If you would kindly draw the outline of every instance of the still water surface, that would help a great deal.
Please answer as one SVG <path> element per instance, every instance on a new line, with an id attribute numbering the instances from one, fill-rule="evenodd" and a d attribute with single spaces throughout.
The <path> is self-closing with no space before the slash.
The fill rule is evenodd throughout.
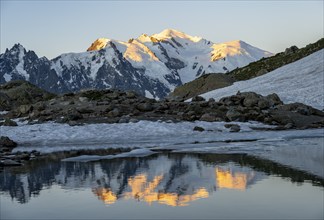
<path id="1" fill-rule="evenodd" d="M 5 169 L 0 172 L 0 219 L 222 219 L 226 218 L 239 219 L 323 219 L 324 193 L 324 180 L 316 176 L 269 161 L 242 154 L 225 155 L 217 154 L 176 154 L 159 154 L 143 158 L 127 158 L 84 163 L 80 162 L 62 162 L 58 159 L 49 158 L 32 162 L 23 168 Z"/>

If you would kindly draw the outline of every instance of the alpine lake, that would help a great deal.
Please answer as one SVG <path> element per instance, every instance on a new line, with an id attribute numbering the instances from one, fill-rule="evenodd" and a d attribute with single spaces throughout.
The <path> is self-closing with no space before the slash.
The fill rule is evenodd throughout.
<path id="1" fill-rule="evenodd" d="M 0 172 L 0 194 L 1 198 L 0 219 L 323 219 L 323 192 L 324 180 L 318 176 L 274 162 L 245 154 L 171 153 L 167 151 L 145 157 L 121 158 L 88 162 L 63 162 L 64 154 L 59 154 L 31 161 L 20 167 L 2 168 Z"/>

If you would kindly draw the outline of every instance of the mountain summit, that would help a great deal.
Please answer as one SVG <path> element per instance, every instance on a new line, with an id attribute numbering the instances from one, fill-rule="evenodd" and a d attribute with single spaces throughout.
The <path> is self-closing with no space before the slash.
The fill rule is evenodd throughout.
<path id="1" fill-rule="evenodd" d="M 143 34 L 126 42 L 104 38 L 99 38 L 92 43 L 86 52 L 63 54 L 51 60 L 40 58 L 32 51 L 28 51 L 20 45 L 16 45 L 11 49 L 0 55 L 0 84 L 16 79 L 23 79 L 31 82 L 48 91 L 57 93 L 77 91 L 81 89 L 92 88 L 104 89 L 109 88 L 115 88 L 125 90 L 133 90 L 144 96 L 154 98 L 163 98 L 176 87 L 207 73 L 224 73 L 271 55 L 271 53 L 252 46 L 242 41 L 235 41 L 218 44 L 212 42 L 201 37 L 194 37 L 173 29 L 166 29 L 160 33 L 151 35 Z M 13 53 L 14 48 L 17 52 Z"/>
<path id="2" fill-rule="evenodd" d="M 156 34 L 152 34 L 154 35 L 150 36 L 160 40 L 164 40 L 174 38 L 178 38 L 185 39 L 189 40 L 193 42 L 197 42 L 201 40 L 203 38 L 201 37 L 195 37 L 188 35 L 183 32 L 178 31 L 173 29 L 166 29 L 161 32 L 162 33 Z"/>

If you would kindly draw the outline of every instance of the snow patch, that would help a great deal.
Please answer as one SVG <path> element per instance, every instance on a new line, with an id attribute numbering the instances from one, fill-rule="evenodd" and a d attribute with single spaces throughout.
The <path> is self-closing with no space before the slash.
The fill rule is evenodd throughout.
<path id="1" fill-rule="evenodd" d="M 16 71 L 20 74 L 28 81 L 29 79 L 29 75 L 24 68 L 24 60 L 25 50 L 20 44 L 19 47 L 19 62 L 15 69 L 16 69 Z"/>
<path id="2" fill-rule="evenodd" d="M 12 76 L 6 73 L 3 75 L 3 76 L 6 82 L 7 82 L 11 81 L 12 77 Z"/>
<path id="3" fill-rule="evenodd" d="M 154 99 L 154 95 L 153 97 L 152 93 L 148 92 L 150 91 L 145 90 L 145 97 L 149 98 Z"/>
<path id="4" fill-rule="evenodd" d="M 321 110 L 324 109 L 324 57 L 323 59 L 324 49 L 323 49 L 302 59 L 290 64 L 284 66 L 266 74 L 249 80 L 236 82 L 230 86 L 212 91 L 201 95 L 206 99 L 213 98 L 217 100 L 221 99 L 222 97 L 234 95 L 239 91 L 242 92 L 252 91 L 263 95 L 267 95 L 273 93 L 277 93 L 284 103 L 289 103 L 298 102 L 313 106 L 313 107 Z"/>

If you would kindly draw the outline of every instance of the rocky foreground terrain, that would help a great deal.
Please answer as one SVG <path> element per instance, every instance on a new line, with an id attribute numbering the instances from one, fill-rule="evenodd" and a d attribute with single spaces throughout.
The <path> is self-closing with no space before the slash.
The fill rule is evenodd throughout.
<path id="1" fill-rule="evenodd" d="M 234 122 L 237 121 L 243 122 L 251 120 L 277 126 L 283 129 L 298 128 L 296 129 L 316 128 L 324 126 L 324 112 L 300 103 L 284 104 L 276 94 L 264 96 L 251 92 L 238 93 L 232 96 L 223 98 L 218 102 L 212 99 L 207 100 L 198 96 L 194 97 L 191 102 L 183 102 L 183 100 L 177 100 L 167 99 L 158 101 L 144 97 L 130 91 L 126 92 L 117 90 L 88 90 L 77 93 L 70 93 L 59 95 L 50 94 L 25 81 L 13 81 L 0 86 L 0 111 L 7 111 L 1 115 L 2 125 L 11 125 L 10 119 L 23 117 L 31 123 L 40 123 L 48 121 L 54 121 L 60 123 L 67 123 L 71 125 L 80 125 L 84 123 L 122 123 L 135 122 L 139 120 L 162 120 L 183 121 L 193 121 L 198 120 L 211 122 L 218 121 Z"/>
<path id="2" fill-rule="evenodd" d="M 159 101 L 152 99 L 146 98 L 130 91 L 126 92 L 117 90 L 88 90 L 75 93 L 70 93 L 59 95 L 55 95 L 47 92 L 25 81 L 12 81 L 8 83 L 0 86 L 0 121 L 1 129 L 6 129 L 5 126 L 17 126 L 16 122 L 11 119 L 22 118 L 30 123 L 42 123 L 48 121 L 52 121 L 60 123 L 67 123 L 72 126 L 88 123 L 135 123 L 140 120 L 170 120 L 174 122 L 185 121 L 193 121 L 198 120 L 211 122 L 222 121 L 230 122 L 227 125 L 234 132 L 240 131 L 239 126 L 234 122 L 257 121 L 271 125 L 275 125 L 274 129 L 296 129 L 319 128 L 324 126 L 324 112 L 300 103 L 284 104 L 276 94 L 264 96 L 251 92 L 239 92 L 235 95 L 223 98 L 217 102 L 212 99 L 206 100 L 199 96 L 194 97 L 191 102 L 185 102 L 181 100 L 166 99 Z M 6 137 L 1 137 L 0 146 L 2 153 L 10 151 L 17 145 Z M 27 155 L 28 158 L 37 156 L 38 152 L 32 152 Z M 14 160 L 9 163 L 7 159 L 7 165 L 17 165 L 20 163 Z M 205 130 L 199 127 L 194 129 L 198 131 Z"/>
<path id="3" fill-rule="evenodd" d="M 117 90 L 88 90 L 77 93 L 70 93 L 59 95 L 54 95 L 46 92 L 25 81 L 14 81 L 0 86 L 0 95 L 1 111 L 7 111 L 6 114 L 1 115 L 2 125 L 10 125 L 13 123 L 9 119 L 24 117 L 30 123 L 41 123 L 47 121 L 54 121 L 60 123 L 67 123 L 71 125 L 80 125 L 84 123 L 122 123 L 135 122 L 139 120 L 162 120 L 183 121 L 193 121 L 198 120 L 211 122 L 218 121 L 222 121 L 233 122 L 238 121 L 243 122 L 251 120 L 277 126 L 283 129 L 298 128 L 296 129 L 316 128 L 324 126 L 324 112 L 300 103 L 284 104 L 276 94 L 264 96 L 251 92 L 238 93 L 232 96 L 223 98 L 218 102 L 212 99 L 207 100 L 198 96 L 194 97 L 191 102 L 184 102 L 180 100 L 167 99 L 159 101 L 141 96 L 131 91 L 125 92 Z"/>

